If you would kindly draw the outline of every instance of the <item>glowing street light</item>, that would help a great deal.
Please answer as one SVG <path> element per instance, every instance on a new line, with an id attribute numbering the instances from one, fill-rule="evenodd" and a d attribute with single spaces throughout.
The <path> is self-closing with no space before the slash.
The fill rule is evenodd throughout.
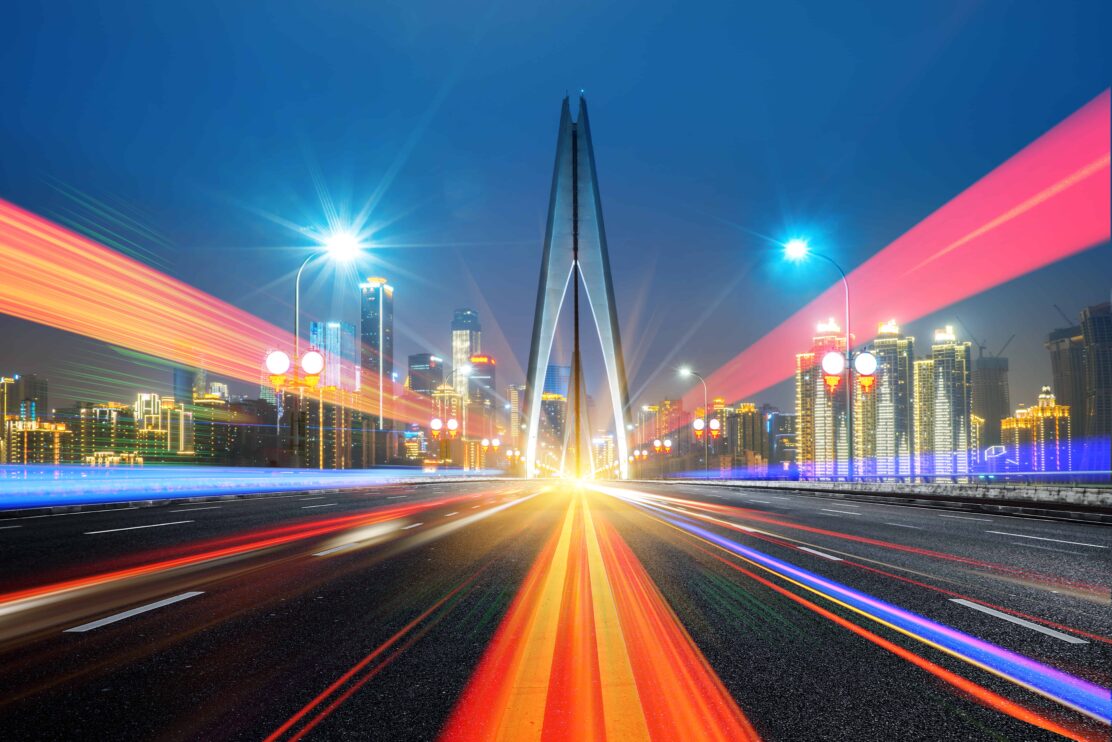
<path id="1" fill-rule="evenodd" d="M 684 366 L 679 369 L 679 375 L 684 378 L 694 376 L 701 382 L 703 389 L 704 403 L 703 408 L 706 415 L 709 411 L 707 386 L 704 377 L 687 366 Z M 709 477 L 709 439 L 704 439 L 704 455 L 705 477 Z M 702 432 L 706 422 L 701 419 L 696 419 L 695 424 L 695 434 L 697 439 L 702 438 Z"/>
<path id="2" fill-rule="evenodd" d="M 362 248 L 360 241 L 356 235 L 346 231 L 339 231 L 331 234 L 326 238 L 323 244 L 325 251 L 330 258 L 342 262 L 350 262 L 357 257 Z"/>
<path id="3" fill-rule="evenodd" d="M 808 255 L 810 251 L 809 243 L 806 239 L 798 238 L 793 238 L 784 244 L 784 252 L 787 259 L 793 262 L 798 262 L 804 260 Z"/>
<path id="4" fill-rule="evenodd" d="M 438 440 L 445 424 L 442 419 L 438 417 L 434 417 L 430 422 L 430 430 L 433 438 Z"/>

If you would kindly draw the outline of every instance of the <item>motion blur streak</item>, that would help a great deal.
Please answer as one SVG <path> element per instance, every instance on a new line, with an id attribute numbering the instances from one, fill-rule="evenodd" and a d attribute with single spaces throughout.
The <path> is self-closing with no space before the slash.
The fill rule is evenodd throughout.
<path id="1" fill-rule="evenodd" d="M 1019 577 L 1053 587 L 1067 586 L 1080 591 L 1086 591 L 1103 602 L 1109 599 L 1108 586 L 1091 585 L 994 563 L 987 562 L 929 549 L 904 545 L 889 541 L 799 524 L 766 515 L 760 511 L 726 505 L 720 505 L 608 487 L 598 487 L 599 491 L 635 503 L 647 504 L 652 501 L 654 509 L 663 508 L 690 518 L 695 518 L 737 531 L 751 533 L 753 529 L 696 512 L 676 509 L 668 504 L 680 503 L 686 508 L 704 510 L 783 527 L 869 545 L 968 565 L 997 573 Z"/>
<path id="2" fill-rule="evenodd" d="M 243 554 L 354 528 L 362 527 L 415 514 L 422 511 L 473 498 L 467 495 L 426 501 L 417 504 L 328 519 L 316 519 L 287 526 L 212 541 L 198 546 L 200 551 L 181 556 L 51 584 L 0 594 L 0 616 L 20 610 L 29 601 L 55 597 L 73 591 L 112 583 L 127 579 Z"/>
<path id="3" fill-rule="evenodd" d="M 0 312 L 192 367 L 203 367 L 210 373 L 257 384 L 262 362 L 269 349 L 293 349 L 292 335 L 240 309 L 141 263 L 0 199 L 0 263 L 3 267 L 3 278 L 0 282 Z M 425 407 L 409 400 L 399 400 L 390 416 L 425 420 Z M 370 396 L 348 402 L 366 413 L 379 412 Z M 363 379 L 369 389 L 377 384 L 372 374 Z"/>
<path id="4" fill-rule="evenodd" d="M 1096 742 L 1104 737 L 1097 737 L 1081 730 L 1065 727 L 1017 703 L 1003 697 L 982 686 L 945 669 L 932 662 L 877 635 L 760 576 L 755 573 L 706 550 L 699 548 L 705 553 L 726 565 L 825 618 L 930 673 L 987 706 L 1025 722 L 1068 738 Z"/>
<path id="5" fill-rule="evenodd" d="M 1109 701 L 1109 690 L 939 623 L 743 545 L 693 524 L 685 518 L 674 517 L 648 505 L 639 505 L 645 509 L 656 510 L 661 519 L 698 537 L 721 547 L 748 562 L 788 582 L 905 635 L 1107 724 L 1112 723 L 1112 712 Z"/>
<path id="6" fill-rule="evenodd" d="M 579 488 L 571 496 L 562 524 L 535 562 L 445 728 L 444 740 L 629 739 L 755 739 L 759 738 L 634 555 L 610 524 L 601 519 L 597 526 L 588 496 Z"/>
<path id="7" fill-rule="evenodd" d="M 869 339 L 866 333 L 892 317 L 906 323 L 1074 254 L 1110 241 L 1110 206 L 1110 94 L 1107 90 L 912 228 L 848 275 L 853 301 L 854 325 L 859 339 Z M 817 318 L 840 315 L 842 285 L 836 284 L 709 376 L 706 384 L 728 400 L 742 399 L 778 383 L 794 374 L 794 358 L 801 341 L 811 337 Z M 693 390 L 683 398 L 684 409 L 692 410 L 702 405 L 702 397 Z"/>
<path id="8" fill-rule="evenodd" d="M 0 467 L 0 510 L 10 509 L 155 500 L 188 497 L 304 491 L 325 488 L 352 488 L 465 476 L 480 477 L 493 472 L 457 470 L 417 475 L 410 469 L 317 470 L 237 467 L 158 466 L 144 467 L 115 467 L 11 465 Z"/>

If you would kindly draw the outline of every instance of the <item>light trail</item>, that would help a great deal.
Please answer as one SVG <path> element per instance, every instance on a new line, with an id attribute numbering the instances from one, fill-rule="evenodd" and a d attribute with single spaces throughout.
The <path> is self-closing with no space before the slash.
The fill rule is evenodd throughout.
<path id="1" fill-rule="evenodd" d="M 0 287 L 0 312 L 191 367 L 202 368 L 216 375 L 258 384 L 263 361 L 269 349 L 293 349 L 293 336 L 247 312 L 142 263 L 7 202 L 0 199 L 0 265 L 4 266 Z M 385 416 L 411 422 L 427 422 L 428 402 L 413 395 L 393 400 Z M 346 406 L 371 414 L 379 414 L 375 395 L 344 394 Z M 377 388 L 377 376 L 365 371 L 364 388 Z"/>
<path id="2" fill-rule="evenodd" d="M 1110 690 L 924 617 L 744 545 L 694 524 L 687 518 L 644 503 L 633 503 L 659 520 L 721 548 L 748 563 L 789 583 L 915 640 L 1106 724 L 1112 724 L 1112 706 Z"/>
<path id="3" fill-rule="evenodd" d="M 852 293 L 855 335 L 863 341 L 872 337 L 865 333 L 893 317 L 906 324 L 956 302 L 1110 240 L 1110 139 L 1112 135 L 1109 89 L 1104 92 L 917 224 L 847 276 Z M 706 378 L 714 393 L 730 401 L 743 399 L 793 376 L 795 356 L 812 337 L 816 319 L 832 315 L 843 300 L 841 283 L 833 286 Z M 685 411 L 701 406 L 702 397 L 693 390 L 683 397 Z"/>
<path id="4" fill-rule="evenodd" d="M 596 517 L 583 490 L 572 493 L 560 526 L 533 565 L 444 730 L 443 740 L 635 739 L 757 739 L 757 735 L 632 552 L 608 523 Z"/>

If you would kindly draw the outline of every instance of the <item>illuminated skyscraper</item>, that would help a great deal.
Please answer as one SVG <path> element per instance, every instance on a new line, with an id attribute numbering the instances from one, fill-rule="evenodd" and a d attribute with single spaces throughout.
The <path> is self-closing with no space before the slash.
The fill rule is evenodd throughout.
<path id="1" fill-rule="evenodd" d="M 408 359 L 409 387 L 411 391 L 425 395 L 431 395 L 444 382 L 444 373 L 443 362 L 441 358 L 429 353 L 411 354 Z"/>
<path id="2" fill-rule="evenodd" d="M 458 371 L 468 364 L 471 356 L 481 354 L 481 326 L 478 313 L 469 307 L 455 310 L 451 326 L 452 362 L 452 368 L 454 375 L 453 384 L 461 396 L 466 397 L 468 393 L 468 384 L 467 377 Z"/>
<path id="3" fill-rule="evenodd" d="M 1083 309 L 1081 313 L 1081 326 L 1084 346 L 1085 410 L 1085 468 L 1089 470 L 1106 471 L 1112 468 L 1112 305 L 1105 303 Z"/>
<path id="4" fill-rule="evenodd" d="M 1008 359 L 1004 357 L 983 355 L 974 361 L 972 373 L 972 395 L 973 413 L 984 420 L 984 436 L 977 446 L 971 448 L 978 455 L 983 448 L 1000 444 L 1000 421 L 1009 415 L 1011 407 L 1008 376 L 1009 368 Z"/>
<path id="5" fill-rule="evenodd" d="M 355 347 L 355 329 L 353 324 L 333 321 L 325 322 L 310 322 L 310 347 L 322 353 L 325 360 L 325 366 L 319 382 L 322 386 L 348 390 L 354 389 L 354 370 L 356 358 Z"/>
<path id="6" fill-rule="evenodd" d="M 36 374 L 20 374 L 15 376 L 15 382 L 9 395 L 8 404 L 9 414 L 17 414 L 20 420 L 29 421 L 39 421 L 44 420 L 49 416 L 48 395 L 48 383 L 46 379 Z"/>
<path id="7" fill-rule="evenodd" d="M 1032 427 L 1032 441 L 1033 445 L 1032 460 L 1035 469 L 1040 472 L 1065 472 L 1073 469 L 1072 460 L 1071 409 L 1067 406 L 1058 404 L 1050 386 L 1044 386 L 1041 390 L 1036 406 L 1028 409 Z"/>
<path id="8" fill-rule="evenodd" d="M 934 477 L 964 478 L 970 473 L 971 465 L 970 449 L 972 444 L 971 426 L 972 406 L 972 389 L 971 376 L 972 364 L 971 343 L 957 341 L 951 325 L 935 332 L 932 347 L 934 402 L 933 437 Z"/>
<path id="9" fill-rule="evenodd" d="M 914 431 L 913 440 L 914 460 L 913 465 L 916 476 L 927 480 L 934 474 L 934 424 L 936 391 L 934 379 L 934 361 L 928 358 L 915 361 L 913 367 L 914 399 Z"/>
<path id="10" fill-rule="evenodd" d="M 1086 393 L 1084 339 L 1080 325 L 1053 330 L 1044 344 L 1050 355 L 1051 367 L 1052 390 L 1057 400 L 1070 408 L 1072 417 L 1072 432 L 1075 440 L 1084 441 L 1087 437 Z"/>
<path id="11" fill-rule="evenodd" d="M 915 476 L 915 420 L 914 337 L 901 336 L 899 326 L 892 320 L 879 326 L 873 349 L 878 363 L 873 394 L 875 398 L 875 447 L 876 475 L 886 480 L 904 480 Z"/>
<path id="12" fill-rule="evenodd" d="M 818 325 L 818 333 L 813 339 L 811 351 L 796 356 L 796 411 L 799 427 L 799 458 L 801 474 L 822 479 L 832 479 L 848 476 L 849 441 L 848 436 L 848 417 L 844 392 L 840 394 L 841 384 L 847 383 L 845 372 L 839 377 L 827 377 L 820 367 L 823 356 L 830 351 L 846 352 L 845 337 L 837 323 L 831 319 Z"/>
<path id="13" fill-rule="evenodd" d="M 507 397 L 509 404 L 509 444 L 511 448 L 519 448 L 523 439 L 522 426 L 525 421 L 523 410 L 525 399 L 525 385 L 510 385 L 507 389 Z"/>
<path id="14" fill-rule="evenodd" d="M 384 430 L 387 402 L 393 396 L 394 320 L 394 291 L 385 278 L 372 277 L 360 285 L 361 293 L 360 332 L 361 350 L 360 359 L 361 375 L 360 384 L 363 392 L 375 401 L 377 408 L 377 430 Z M 381 459 L 377 455 L 374 462 L 379 463 Z"/>
<path id="15" fill-rule="evenodd" d="M 564 365 L 549 364 L 546 368 L 543 387 L 543 392 L 568 396 L 570 383 L 571 371 L 571 367 Z"/>

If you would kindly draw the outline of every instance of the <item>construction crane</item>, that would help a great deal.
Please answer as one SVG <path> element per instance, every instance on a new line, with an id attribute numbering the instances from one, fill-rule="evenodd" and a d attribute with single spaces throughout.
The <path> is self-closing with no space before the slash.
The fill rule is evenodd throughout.
<path id="1" fill-rule="evenodd" d="M 1056 310 L 1066 323 L 1066 327 L 1071 327 L 1075 325 L 1075 322 L 1069 318 L 1063 310 L 1056 304 L 1052 304 L 1053 308 Z"/>
<path id="2" fill-rule="evenodd" d="M 998 358 L 1002 355 L 1004 351 L 1016 336 L 1014 332 L 994 356 Z"/>
<path id="3" fill-rule="evenodd" d="M 979 350 L 979 357 L 983 359 L 987 346 L 986 342 L 982 340 L 978 340 L 970 330 L 961 317 L 955 314 L 955 317 L 966 333 L 974 342 L 977 346 Z"/>

